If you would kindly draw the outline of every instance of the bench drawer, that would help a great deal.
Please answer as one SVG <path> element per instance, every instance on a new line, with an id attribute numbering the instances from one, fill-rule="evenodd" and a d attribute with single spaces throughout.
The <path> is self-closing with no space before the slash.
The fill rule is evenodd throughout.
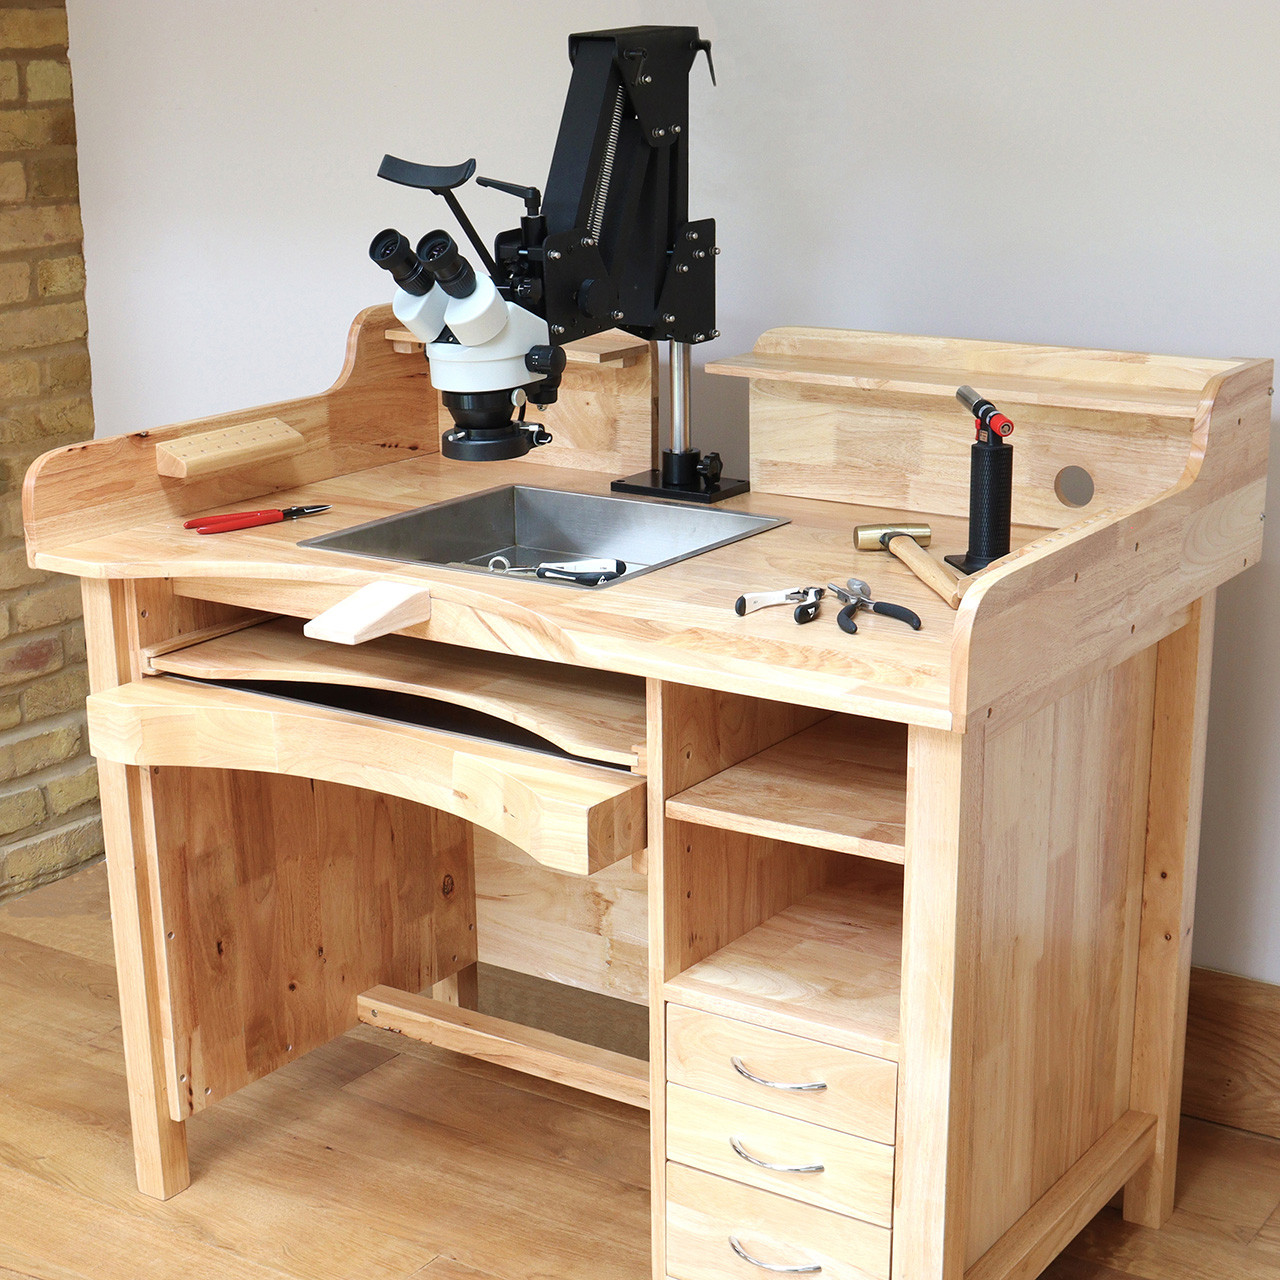
<path id="1" fill-rule="evenodd" d="M 890 1145 L 895 1139 L 897 1066 L 893 1062 L 731 1019 L 671 1004 L 667 1008 L 667 1078 L 674 1083 Z"/>
<path id="2" fill-rule="evenodd" d="M 889 1280 L 891 1231 L 678 1165 L 667 1164 L 667 1271 L 672 1280 L 762 1280 L 770 1275 L 787 1274 L 769 1268 L 822 1268 L 789 1274 L 820 1275 L 822 1280 Z"/>
<path id="3" fill-rule="evenodd" d="M 892 1223 L 894 1147 L 670 1084 L 667 1089 L 667 1154 L 671 1160 L 887 1227 Z"/>

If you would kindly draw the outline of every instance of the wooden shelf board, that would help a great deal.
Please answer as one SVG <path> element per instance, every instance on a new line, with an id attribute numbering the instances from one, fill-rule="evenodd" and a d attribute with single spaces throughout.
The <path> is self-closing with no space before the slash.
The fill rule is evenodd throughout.
<path id="1" fill-rule="evenodd" d="M 571 754 L 643 771 L 645 686 L 639 678 L 605 673 L 585 674 L 571 667 L 473 651 L 397 636 L 386 636 L 352 647 L 307 639 L 298 620 L 279 618 L 175 650 L 149 655 L 152 670 L 207 680 L 276 680 L 343 684 L 415 694 L 488 713 L 536 733 Z"/>
<path id="2" fill-rule="evenodd" d="M 980 375 L 948 368 L 863 362 L 842 359 L 749 353 L 708 363 L 706 372 L 770 380 L 795 381 L 841 388 L 899 393 L 954 396 L 957 387 L 967 376 L 980 384 L 981 392 L 1000 403 L 1041 405 L 1193 419 L 1201 403 L 1201 390 L 1081 381 L 1000 372 Z"/>
<path id="3" fill-rule="evenodd" d="M 626 368 L 635 364 L 647 352 L 648 342 L 620 330 L 609 330 L 564 344 L 564 349 L 568 363 L 583 365 L 608 365 Z M 406 328 L 397 327 L 385 330 L 385 338 L 394 344 L 395 350 L 405 352 L 422 351 L 423 342 Z"/>
<path id="4" fill-rule="evenodd" d="M 894 1061 L 899 1059 L 899 1011 L 901 982 L 902 876 L 898 868 L 861 860 L 851 865 L 849 881 L 818 890 L 665 984 L 664 997 L 672 1002 L 780 1030 Z"/>
<path id="5" fill-rule="evenodd" d="M 667 800 L 666 817 L 896 863 L 905 862 L 906 768 L 906 725 L 836 715 Z"/>

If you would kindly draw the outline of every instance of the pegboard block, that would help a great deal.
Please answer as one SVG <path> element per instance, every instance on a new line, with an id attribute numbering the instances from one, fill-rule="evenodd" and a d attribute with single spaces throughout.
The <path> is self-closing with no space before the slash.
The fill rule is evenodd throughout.
<path id="1" fill-rule="evenodd" d="M 156 465 L 158 474 L 179 479 L 190 479 L 250 463 L 274 460 L 302 451 L 306 442 L 302 435 L 279 419 L 273 417 L 164 442 L 156 446 Z"/>

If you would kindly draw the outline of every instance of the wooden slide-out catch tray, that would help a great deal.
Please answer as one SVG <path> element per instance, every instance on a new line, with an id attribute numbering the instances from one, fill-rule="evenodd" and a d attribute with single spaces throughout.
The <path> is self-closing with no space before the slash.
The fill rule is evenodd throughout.
<path id="1" fill-rule="evenodd" d="M 622 768 L 598 765 L 557 753 L 362 713 L 349 701 L 323 706 L 325 690 L 316 685 L 317 702 L 302 700 L 306 681 L 321 682 L 347 696 L 360 681 L 343 677 L 342 661 L 372 656 L 303 640 L 317 652 L 316 662 L 267 663 L 261 654 L 278 642 L 277 656 L 295 642 L 286 623 L 272 637 L 265 626 L 210 641 L 203 656 L 194 649 L 152 657 L 153 665 L 226 680 L 233 672 L 259 682 L 267 669 L 276 681 L 289 680 L 287 695 L 203 682 L 166 675 L 141 680 L 92 695 L 88 703 L 91 743 L 97 756 L 126 764 L 248 770 L 287 774 L 374 789 L 452 813 L 498 834 L 550 868 L 587 875 L 645 848 L 645 778 Z M 419 661 L 415 691 L 463 698 L 461 677 L 449 687 L 440 662 L 433 688 L 430 661 Z M 262 632 L 257 661 L 234 666 L 231 651 L 238 647 L 244 657 L 248 638 Z M 385 661 L 378 677 L 390 686 L 398 655 L 394 641 L 382 641 Z M 522 703 L 521 715 L 540 719 L 535 696 Z M 575 730 L 569 716 L 555 730 L 563 738 Z M 589 734 L 586 716 L 575 725 L 580 738 Z M 324 655 L 337 650 L 334 667 L 326 669 Z"/>
<path id="2" fill-rule="evenodd" d="M 148 671 L 219 681 L 266 680 L 347 685 L 401 692 L 442 701 L 504 719 L 537 735 L 568 754 L 644 772 L 645 715 L 644 684 L 639 678 L 603 672 L 586 673 L 568 666 L 475 651 L 398 636 L 387 636 L 352 647 L 307 639 L 300 620 L 273 617 L 259 624 L 200 640 L 198 636 L 182 636 L 183 648 L 160 644 L 147 652 Z"/>

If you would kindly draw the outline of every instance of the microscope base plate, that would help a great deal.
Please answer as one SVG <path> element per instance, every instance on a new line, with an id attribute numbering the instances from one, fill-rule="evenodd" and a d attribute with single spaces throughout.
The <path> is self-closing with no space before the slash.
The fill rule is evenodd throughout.
<path id="1" fill-rule="evenodd" d="M 707 504 L 713 503 L 748 492 L 750 488 L 749 481 L 724 478 L 713 488 L 703 486 L 698 488 L 664 485 L 661 469 L 653 469 L 612 481 L 610 488 L 614 492 L 634 494 L 671 500 Z"/>

